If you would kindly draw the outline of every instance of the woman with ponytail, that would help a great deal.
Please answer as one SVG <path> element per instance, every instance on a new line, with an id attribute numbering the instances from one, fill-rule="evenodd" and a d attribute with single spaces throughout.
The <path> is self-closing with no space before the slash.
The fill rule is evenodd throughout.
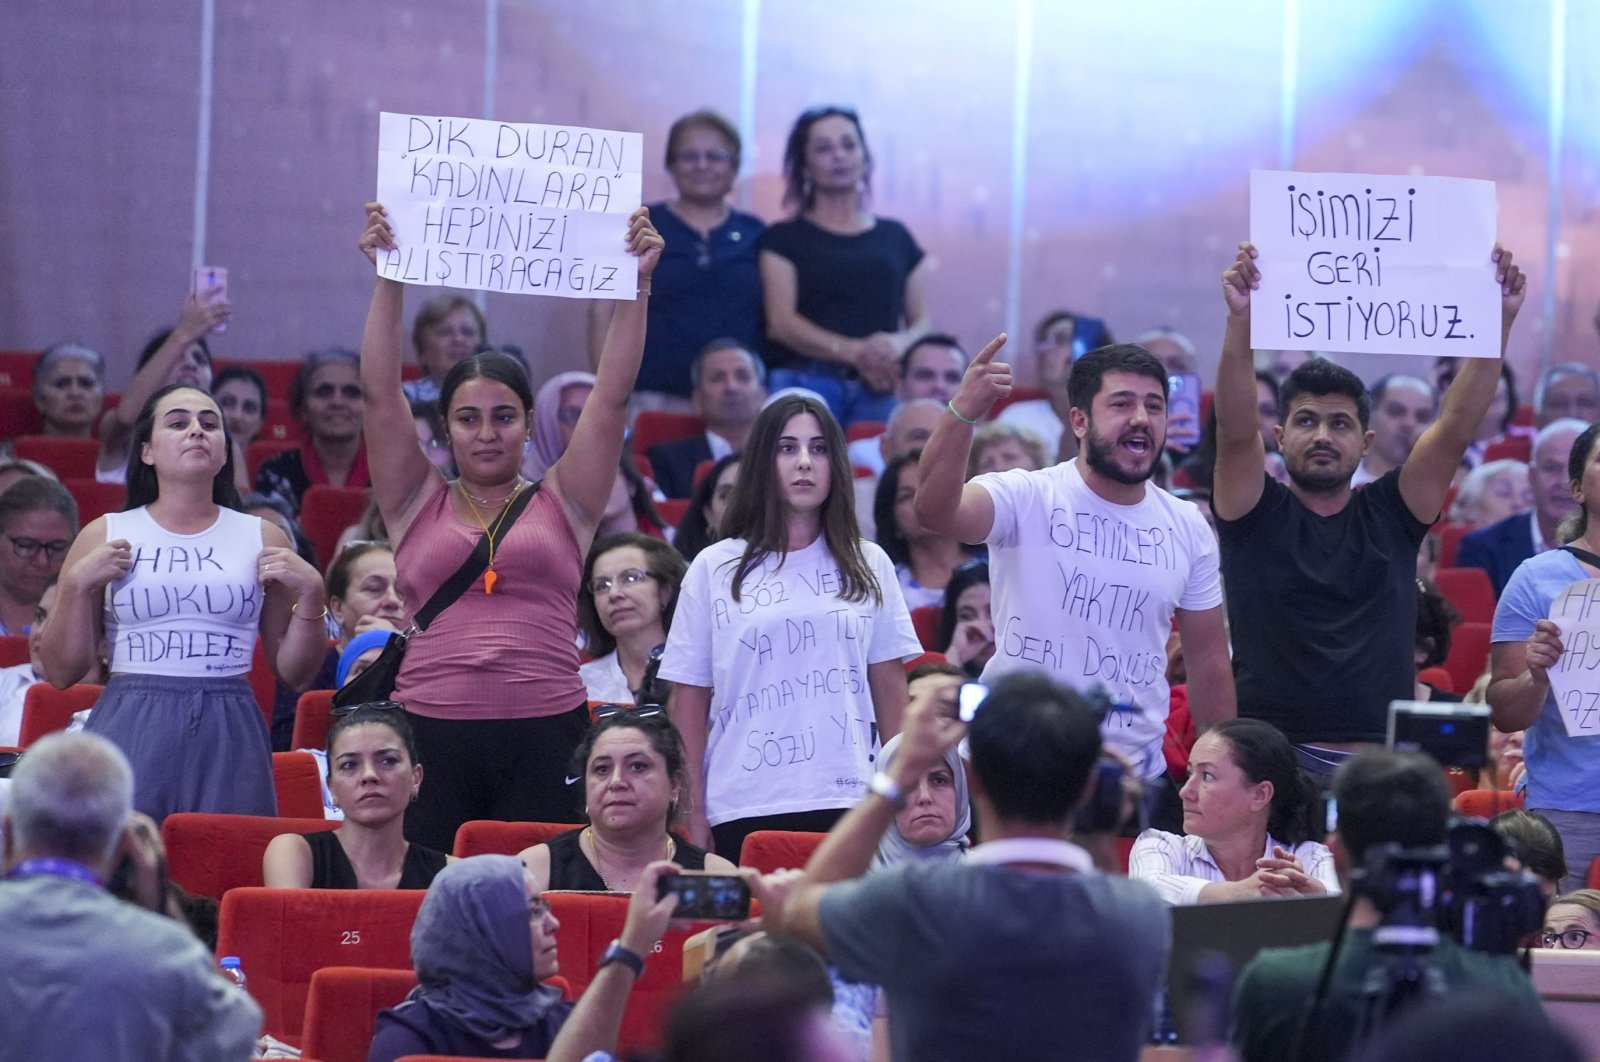
<path id="1" fill-rule="evenodd" d="M 1207 730 L 1192 747 L 1189 778 L 1180 791 L 1185 836 L 1147 829 L 1135 842 L 1130 857 L 1129 877 L 1147 880 L 1168 903 L 1183 905 L 1242 899 L 1338 893 L 1339 887 L 1330 849 L 1313 838 L 1323 832 L 1313 828 L 1314 791 L 1299 769 L 1292 745 L 1276 727 L 1255 719 L 1229 719 Z"/>

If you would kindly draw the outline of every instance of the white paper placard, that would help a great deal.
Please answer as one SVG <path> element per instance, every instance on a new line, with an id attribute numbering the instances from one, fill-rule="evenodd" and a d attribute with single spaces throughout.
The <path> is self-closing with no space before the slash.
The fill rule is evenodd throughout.
<path id="1" fill-rule="evenodd" d="M 378 253 L 378 274 L 408 283 L 574 298 L 634 299 L 638 284 L 636 259 L 624 249 L 628 217 L 641 203 L 642 134 L 631 132 L 383 112 L 380 117 L 377 199 L 385 205 L 395 231 L 397 251 Z"/>
<path id="2" fill-rule="evenodd" d="M 1257 349 L 1290 349 L 1436 356 L 1497 357 L 1500 352 L 1500 293 L 1491 257 L 1496 235 L 1495 183 L 1489 181 L 1440 177 L 1251 171 L 1250 237 L 1257 250 L 1262 286 L 1252 294 L 1251 343 Z"/>
<path id="3" fill-rule="evenodd" d="M 1552 602 L 1549 618 L 1560 628 L 1563 652 L 1549 672 L 1552 692 L 1568 735 L 1575 737 L 1600 735 L 1600 579 L 1585 579 L 1571 584 Z"/>

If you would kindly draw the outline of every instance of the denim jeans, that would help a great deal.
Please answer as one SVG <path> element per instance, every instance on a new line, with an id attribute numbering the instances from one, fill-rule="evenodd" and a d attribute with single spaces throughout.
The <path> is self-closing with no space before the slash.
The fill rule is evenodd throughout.
<path id="1" fill-rule="evenodd" d="M 815 364 L 802 369 L 773 369 L 769 377 L 769 392 L 775 393 L 783 388 L 798 387 L 813 391 L 823 399 L 843 427 L 862 421 L 886 421 L 897 403 L 894 392 L 880 394 L 870 391 L 860 379 L 848 374 L 849 370 L 842 366 L 835 370 Z"/>

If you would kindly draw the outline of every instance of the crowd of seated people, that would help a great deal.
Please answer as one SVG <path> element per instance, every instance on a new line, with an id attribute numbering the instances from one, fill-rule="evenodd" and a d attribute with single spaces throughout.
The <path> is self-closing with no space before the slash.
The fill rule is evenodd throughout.
<path id="1" fill-rule="evenodd" d="M 1147 953 L 1095 990 L 1129 993 L 1160 966 L 1150 907 L 1339 894 L 1350 882 L 1314 796 L 1374 742 L 1299 732 L 1247 709 L 1260 677 L 1218 687 L 1241 623 L 1222 619 L 1229 552 L 1265 518 L 1236 506 L 1242 454 L 1288 494 L 1317 478 L 1291 413 L 1311 397 L 1348 404 L 1365 440 L 1342 455 L 1353 498 L 1410 501 L 1408 473 L 1458 441 L 1427 520 L 1413 508 L 1377 567 L 1431 559 L 1394 597 L 1415 700 L 1487 702 L 1497 733 L 1515 737 L 1476 782 L 1523 808 L 1495 824 L 1552 900 L 1538 941 L 1549 948 L 1600 948 L 1591 866 L 1600 867 L 1600 769 L 1562 718 L 1550 681 L 1568 650 L 1550 604 L 1571 583 L 1600 576 L 1600 373 L 1578 359 L 1543 371 L 1524 411 L 1510 366 L 1438 365 L 1365 384 L 1325 354 L 1239 350 L 1214 383 L 1230 397 L 1169 416 L 1170 382 L 1206 371 L 1191 340 L 1164 326 L 1116 347 L 1103 320 L 1052 311 L 1014 375 L 998 338 L 976 354 L 935 328 L 921 245 L 873 206 L 866 126 L 848 107 L 821 107 L 795 121 L 784 155 L 787 218 L 764 222 L 728 206 L 742 146 L 726 119 L 698 111 L 672 127 L 665 158 L 676 196 L 618 224 L 640 266 L 637 298 L 590 307 L 591 372 L 557 372 L 489 339 L 483 310 L 459 292 L 433 298 L 407 324 L 402 286 L 377 277 L 360 342 L 309 353 L 281 395 L 254 364 L 223 359 L 228 304 L 193 295 L 131 365 L 64 341 L 31 360 L 32 430 L 11 433 L 0 488 L 0 632 L 17 654 L 0 663 L 0 747 L 18 745 L 30 688 L 103 686 L 72 744 L 35 762 L 127 763 L 128 794 L 102 793 L 117 828 L 187 813 L 271 817 L 280 806 L 272 752 L 288 750 L 298 712 L 313 710 L 402 642 L 388 695 L 334 710 L 320 760 L 337 829 L 285 831 L 258 853 L 260 883 L 279 889 L 427 890 L 411 943 L 419 990 L 379 1018 L 373 1059 L 425 1052 L 576 1059 L 613 1049 L 630 986 L 673 915 L 655 882 L 678 870 L 744 874 L 776 913 L 664 1028 L 666 1057 L 713 1058 L 717 1014 L 733 1028 L 746 1006 L 792 1021 L 793 1057 L 921 1056 L 941 1018 L 911 998 L 903 971 L 879 971 L 860 943 L 898 932 L 910 955 L 949 927 L 872 923 L 896 888 L 920 912 L 992 872 L 1127 877 L 1095 898 Z M 1047 671 L 1071 689 L 1025 687 L 1075 719 L 1066 736 L 1033 719 L 1009 756 L 1087 740 L 1076 695 L 1137 670 L 1159 704 L 1118 699 L 1103 722 L 1106 754 L 1130 773 L 1122 844 L 1077 835 L 1022 794 L 996 792 L 954 738 L 956 684 Z M 570 890 L 631 896 L 619 949 L 572 1000 L 550 986 L 559 926 L 542 894 Z M 1129 549 L 1177 566 L 1165 547 L 1091 530 L 1158 511 L 1181 540 L 1186 575 L 1158 588 L 1119 583 Z M 756 831 L 829 835 L 804 877 L 759 877 L 739 863 Z M 97 888 L 105 852 L 10 841 L 5 862 L 25 880 L 73 864 Z M 449 855 L 475 819 L 566 827 L 500 857 Z M 88 471 L 12 457 L 22 437 L 59 440 L 98 451 Z M 386 211 L 368 203 L 358 246 L 369 259 L 395 242 Z M 1105 630 L 1103 643 L 1033 625 L 1039 603 Z M 127 490 L 109 512 L 81 506 L 89 477 Z M 332 529 L 315 498 L 353 498 Z M 932 520 L 922 504 L 935 493 L 956 503 Z M 1304 638 L 1286 608 L 1281 639 Z"/>

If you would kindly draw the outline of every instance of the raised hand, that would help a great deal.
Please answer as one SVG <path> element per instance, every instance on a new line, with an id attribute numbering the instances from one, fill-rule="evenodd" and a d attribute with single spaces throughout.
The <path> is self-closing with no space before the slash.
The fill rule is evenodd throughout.
<path id="1" fill-rule="evenodd" d="M 175 333 L 193 342 L 226 324 L 231 317 L 231 303 L 227 301 L 211 301 L 209 297 L 213 288 L 202 294 L 191 293 L 184 301 Z"/>
<path id="2" fill-rule="evenodd" d="M 1251 292 L 1260 287 L 1260 272 L 1254 261 L 1258 253 L 1251 242 L 1242 242 L 1235 260 L 1222 277 L 1224 297 L 1231 316 L 1247 316 L 1250 310 Z"/>
<path id="3" fill-rule="evenodd" d="M 397 249 L 392 226 L 388 220 L 386 210 L 380 202 L 369 202 L 364 206 L 367 213 L 367 226 L 358 241 L 358 248 L 375 266 L 378 250 L 391 251 Z"/>
<path id="4" fill-rule="evenodd" d="M 944 653 L 948 661 L 959 666 L 968 663 L 981 655 L 986 647 L 993 648 L 993 625 L 978 621 L 957 623 L 950 644 Z"/>
<path id="5" fill-rule="evenodd" d="M 664 240 L 651 222 L 648 207 L 640 206 L 630 215 L 627 242 L 628 252 L 638 257 L 638 274 L 641 282 L 649 279 L 659 261 L 664 245 Z"/>
<path id="6" fill-rule="evenodd" d="M 1496 280 L 1501 285 L 1502 299 L 1502 315 L 1503 327 L 1508 326 L 1520 310 L 1526 293 L 1527 277 L 1512 261 L 1513 253 L 1496 244 L 1491 257 L 1496 264 Z"/>
<path id="7" fill-rule="evenodd" d="M 985 417 L 996 402 L 1010 395 L 1012 388 L 1011 366 L 1007 363 L 993 360 L 1007 341 L 1007 335 L 1001 332 L 981 350 L 968 367 L 951 405 L 960 416 L 973 422 Z"/>

